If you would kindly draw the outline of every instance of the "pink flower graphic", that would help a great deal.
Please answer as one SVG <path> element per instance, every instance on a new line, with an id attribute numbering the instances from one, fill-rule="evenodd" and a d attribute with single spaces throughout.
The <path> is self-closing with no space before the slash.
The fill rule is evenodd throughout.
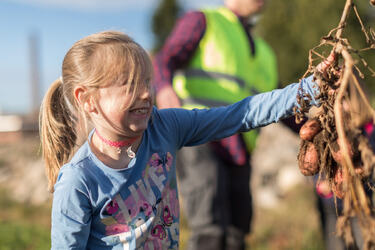
<path id="1" fill-rule="evenodd" d="M 118 211 L 119 207 L 117 202 L 115 201 L 117 200 L 112 200 L 106 207 L 106 212 L 111 215 L 116 213 Z"/>
<path id="2" fill-rule="evenodd" d="M 161 164 L 161 160 L 160 156 L 156 153 L 154 153 L 151 157 L 149 161 L 149 164 L 154 167 L 156 167 L 160 165 Z"/>
<path id="3" fill-rule="evenodd" d="M 151 159 L 149 161 L 150 166 L 156 168 L 157 173 L 161 174 L 162 172 L 163 174 L 163 168 L 162 161 L 160 157 L 157 153 L 154 153 L 151 157 Z"/>

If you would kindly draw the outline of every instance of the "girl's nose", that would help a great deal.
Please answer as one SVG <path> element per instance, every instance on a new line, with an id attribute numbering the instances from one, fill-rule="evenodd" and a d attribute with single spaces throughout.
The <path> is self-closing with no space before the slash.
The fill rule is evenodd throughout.
<path id="1" fill-rule="evenodd" d="M 142 88 L 144 89 L 140 90 L 139 98 L 144 99 L 149 99 L 151 96 L 151 92 L 149 88 Z"/>

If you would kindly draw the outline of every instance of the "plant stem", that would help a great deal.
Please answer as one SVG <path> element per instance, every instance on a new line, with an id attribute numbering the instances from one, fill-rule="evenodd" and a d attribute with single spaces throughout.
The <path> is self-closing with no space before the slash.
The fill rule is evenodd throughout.
<path id="1" fill-rule="evenodd" d="M 350 10 L 353 4 L 353 0 L 347 0 L 345 5 L 344 8 L 343 13 L 341 19 L 337 28 L 338 29 L 336 34 L 336 38 L 338 39 L 341 38 L 343 31 L 343 30 L 346 25 L 346 21 L 349 15 Z"/>

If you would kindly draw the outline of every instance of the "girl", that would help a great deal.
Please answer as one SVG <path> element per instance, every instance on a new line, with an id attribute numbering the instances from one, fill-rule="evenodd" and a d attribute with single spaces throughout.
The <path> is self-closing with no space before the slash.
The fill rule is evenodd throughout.
<path id="1" fill-rule="evenodd" d="M 141 47 L 125 34 L 110 31 L 91 35 L 75 43 L 65 56 L 62 67 L 62 77 L 53 83 L 46 94 L 41 107 L 41 133 L 42 147 L 50 189 L 54 193 L 52 209 L 52 249 L 68 248 L 75 249 L 177 249 L 179 240 L 179 207 L 175 168 L 175 152 L 183 146 L 192 146 L 229 136 L 233 134 L 269 124 L 292 114 L 299 86 L 313 97 L 317 94 L 317 85 L 312 81 L 312 77 L 302 80 L 301 85 L 293 84 L 285 88 L 247 98 L 231 106 L 202 110 L 167 109 L 157 110 L 152 104 L 153 99 L 150 84 L 153 70 L 148 55 Z M 76 151 L 83 137 L 86 141 Z M 94 127 L 89 134 L 85 134 L 89 127 Z M 316 104 L 314 97 L 311 104 Z"/>

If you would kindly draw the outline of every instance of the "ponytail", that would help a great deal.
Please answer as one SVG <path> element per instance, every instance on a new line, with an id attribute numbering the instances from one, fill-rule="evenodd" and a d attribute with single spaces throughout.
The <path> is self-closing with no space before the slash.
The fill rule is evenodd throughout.
<path id="1" fill-rule="evenodd" d="M 75 129 L 75 119 L 71 114 L 72 110 L 68 109 L 72 106 L 67 104 L 64 95 L 61 79 L 57 79 L 52 84 L 48 90 L 44 98 L 41 106 L 39 122 L 42 152 L 45 164 L 47 179 L 48 177 L 48 190 L 53 193 L 53 187 L 56 181 L 60 169 L 62 165 L 69 161 L 73 153 L 73 150 L 76 144 L 77 135 Z"/>

